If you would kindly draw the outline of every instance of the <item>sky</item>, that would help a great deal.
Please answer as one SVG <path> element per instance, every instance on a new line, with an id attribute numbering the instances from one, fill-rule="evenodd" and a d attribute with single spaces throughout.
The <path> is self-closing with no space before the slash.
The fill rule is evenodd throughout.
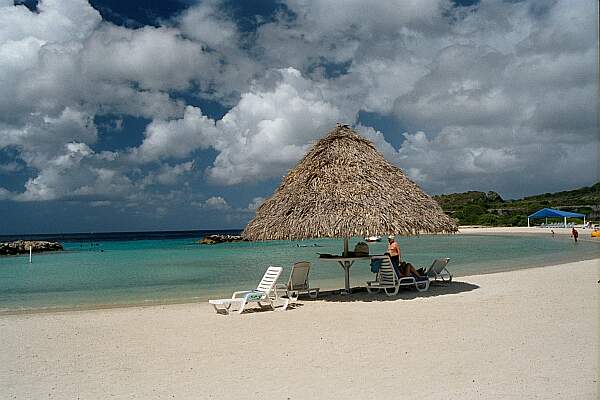
<path id="1" fill-rule="evenodd" d="M 288 172 L 315 142 L 341 122 L 349 124 L 374 143 L 383 155 L 431 195 L 471 190 L 496 191 L 505 199 L 575 188 L 598 182 L 597 2 L 592 0 L 563 0 L 499 1 L 403 0 L 368 2 L 361 0 L 198 0 L 39 0 L 0 0 L 0 234 L 242 228 Z"/>

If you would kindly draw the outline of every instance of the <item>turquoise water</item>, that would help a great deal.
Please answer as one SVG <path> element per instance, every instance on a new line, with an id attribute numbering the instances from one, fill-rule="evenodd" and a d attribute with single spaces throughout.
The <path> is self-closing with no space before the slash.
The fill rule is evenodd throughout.
<path id="1" fill-rule="evenodd" d="M 225 295 L 236 289 L 251 289 L 258 281 L 269 264 L 285 266 L 282 282 L 286 281 L 293 261 L 307 260 L 312 263 L 311 284 L 323 288 L 342 288 L 344 283 L 343 272 L 336 262 L 319 259 L 317 253 L 341 253 L 342 240 L 324 239 L 302 242 L 277 241 L 254 243 L 248 242 L 219 244 L 210 246 L 196 244 L 194 239 L 168 240 L 106 241 L 93 246 L 88 243 L 63 243 L 66 251 L 34 255 L 32 264 L 28 264 L 28 256 L 0 257 L 0 312 L 62 308 L 69 308 L 190 301 Z M 505 236 L 437 235 L 399 238 L 403 259 L 419 266 L 429 266 L 434 258 L 451 257 L 449 269 L 457 276 L 492 272 L 552 264 L 600 257 L 600 245 L 582 241 L 577 244 L 568 239 L 533 236 Z M 372 277 L 367 261 L 357 261 L 351 270 L 351 284 L 360 285 Z M 370 244 L 371 254 L 381 254 L 386 250 L 386 242 Z M 360 239 L 350 241 L 350 249 Z"/>

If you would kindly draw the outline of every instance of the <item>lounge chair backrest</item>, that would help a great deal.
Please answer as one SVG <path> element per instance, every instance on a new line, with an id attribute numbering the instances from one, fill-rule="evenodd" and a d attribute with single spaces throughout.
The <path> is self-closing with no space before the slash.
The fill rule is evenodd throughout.
<path id="1" fill-rule="evenodd" d="M 270 293 L 282 272 L 283 268 L 279 266 L 269 266 L 257 287 L 256 291 L 264 292 L 265 293 Z"/>
<path id="2" fill-rule="evenodd" d="M 378 280 L 380 284 L 390 285 L 394 286 L 397 280 L 397 277 L 390 259 L 387 255 L 383 256 L 375 256 L 371 258 L 374 259 L 381 260 L 381 264 L 379 270 L 378 276 Z"/>
<path id="3" fill-rule="evenodd" d="M 309 288 L 308 282 L 308 278 L 310 270 L 310 262 L 302 261 L 294 264 L 292 269 L 288 283 L 288 290 L 306 290 Z"/>
<path id="4" fill-rule="evenodd" d="M 440 274 L 447 265 L 450 259 L 448 258 L 437 258 L 439 259 L 435 259 L 431 266 L 428 270 L 427 273 L 428 275 L 432 273 L 439 274 Z"/>

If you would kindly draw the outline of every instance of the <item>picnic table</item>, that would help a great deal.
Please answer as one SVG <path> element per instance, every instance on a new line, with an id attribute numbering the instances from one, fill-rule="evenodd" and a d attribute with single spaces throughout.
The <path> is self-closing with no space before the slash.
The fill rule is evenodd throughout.
<path id="1" fill-rule="evenodd" d="M 337 261 L 344 271 L 345 275 L 345 291 L 342 291 L 342 294 L 350 294 L 351 292 L 349 274 L 350 269 L 354 262 L 358 260 L 370 260 L 371 257 L 367 255 L 355 256 L 341 256 L 325 254 L 319 254 L 321 260 L 332 261 Z"/>

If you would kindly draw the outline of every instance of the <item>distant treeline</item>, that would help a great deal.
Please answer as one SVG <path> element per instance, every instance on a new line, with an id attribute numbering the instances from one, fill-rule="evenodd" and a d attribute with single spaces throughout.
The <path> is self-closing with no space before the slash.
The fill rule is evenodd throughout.
<path id="1" fill-rule="evenodd" d="M 447 214 L 458 220 L 460 225 L 516 226 L 527 226 L 527 216 L 544 207 L 553 208 L 585 214 L 588 220 L 600 220 L 600 181 L 590 187 L 585 187 L 574 190 L 543 194 L 531 196 L 516 200 L 505 200 L 496 192 L 484 192 L 472 191 L 468 192 L 433 196 Z M 547 219 L 551 222 L 556 222 L 560 220 Z"/>

